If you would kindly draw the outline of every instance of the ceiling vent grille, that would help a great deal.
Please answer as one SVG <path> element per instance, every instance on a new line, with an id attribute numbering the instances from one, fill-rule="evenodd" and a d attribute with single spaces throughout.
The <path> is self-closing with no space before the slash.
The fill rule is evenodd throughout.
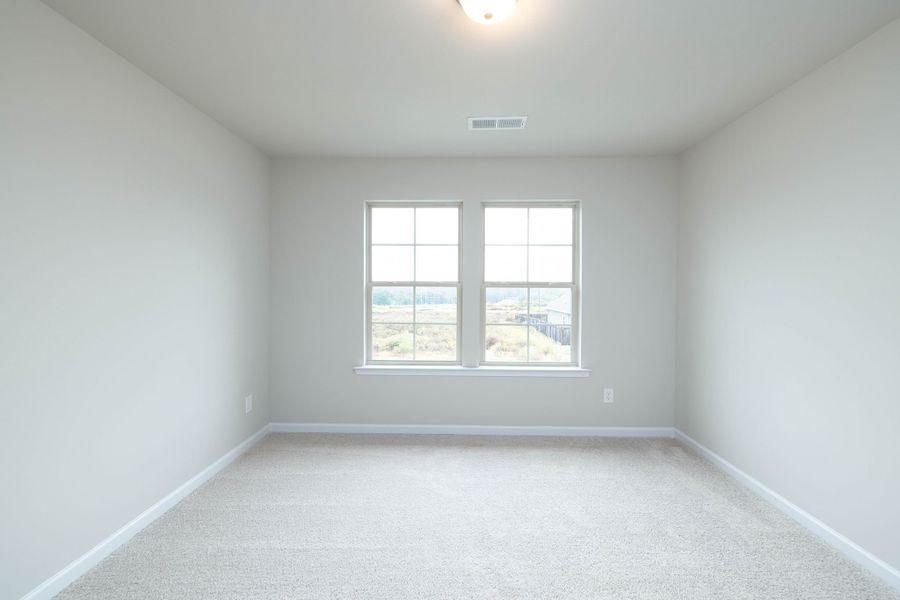
<path id="1" fill-rule="evenodd" d="M 468 130 L 473 131 L 520 130 L 525 128 L 527 123 L 527 116 L 519 116 L 517 117 L 472 117 L 468 118 Z"/>

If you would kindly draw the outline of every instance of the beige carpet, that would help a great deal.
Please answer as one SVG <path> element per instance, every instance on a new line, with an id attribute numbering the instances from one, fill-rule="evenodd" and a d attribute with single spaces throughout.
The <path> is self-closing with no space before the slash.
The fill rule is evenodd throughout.
<path id="1" fill-rule="evenodd" d="M 407 600 L 442 599 L 737 599 L 896 600 L 899 595 L 673 440 L 274 434 L 178 505 L 58 596 L 64 599 L 362 599 Z"/>

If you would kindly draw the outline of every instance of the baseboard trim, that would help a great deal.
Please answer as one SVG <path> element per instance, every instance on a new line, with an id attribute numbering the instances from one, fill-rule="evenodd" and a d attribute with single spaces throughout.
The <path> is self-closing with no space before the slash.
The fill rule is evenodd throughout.
<path id="1" fill-rule="evenodd" d="M 900 590 L 900 571 L 890 565 L 801 508 L 698 442 L 675 427 L 674 437 L 703 457 L 777 508 L 846 556 L 877 576 L 895 589 Z"/>
<path id="2" fill-rule="evenodd" d="M 80 557 L 46 580 L 24 596 L 21 600 L 49 600 L 89 570 L 180 501 L 263 439 L 269 433 L 269 424 L 261 429 L 146 510 Z"/>
<path id="3" fill-rule="evenodd" d="M 365 424 L 343 423 L 282 423 L 270 423 L 270 432 L 305 433 L 345 433 L 368 434 L 419 434 L 464 435 L 523 436 L 578 437 L 623 437 L 670 438 L 674 437 L 674 429 L 670 427 L 588 427 L 566 426 L 497 426 L 463 425 L 409 424 Z"/>

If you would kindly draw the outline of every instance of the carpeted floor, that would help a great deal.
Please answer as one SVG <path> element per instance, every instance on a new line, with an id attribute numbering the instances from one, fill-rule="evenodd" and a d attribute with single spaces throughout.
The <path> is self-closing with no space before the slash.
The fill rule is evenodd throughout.
<path id="1" fill-rule="evenodd" d="M 447 599 L 688 599 L 897 600 L 899 595 L 673 440 L 627 439 L 273 434 L 60 594 L 59 599 L 365 599 L 404 600 Z"/>

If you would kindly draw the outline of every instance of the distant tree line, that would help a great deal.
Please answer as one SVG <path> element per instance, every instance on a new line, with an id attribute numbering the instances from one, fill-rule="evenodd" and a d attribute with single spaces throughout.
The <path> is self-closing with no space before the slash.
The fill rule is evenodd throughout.
<path id="1" fill-rule="evenodd" d="M 374 305 L 411 305 L 413 301 L 413 287 L 374 287 L 372 293 L 372 301 Z M 450 287 L 435 288 L 431 287 L 416 288 L 416 304 L 456 304 L 456 288 Z"/>

